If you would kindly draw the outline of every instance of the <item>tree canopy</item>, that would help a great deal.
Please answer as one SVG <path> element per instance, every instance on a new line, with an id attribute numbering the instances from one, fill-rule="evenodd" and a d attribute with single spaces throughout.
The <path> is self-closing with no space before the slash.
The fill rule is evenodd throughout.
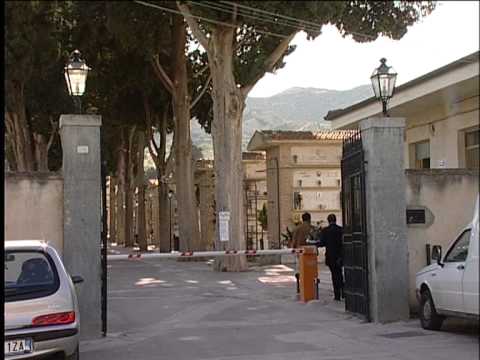
<path id="1" fill-rule="evenodd" d="M 6 155 L 13 169 L 24 171 L 47 170 L 47 151 L 51 149 L 50 166 L 54 171 L 61 166 L 61 148 L 56 133 L 56 123 L 61 113 L 69 112 L 72 107 L 71 100 L 68 96 L 63 75 L 63 68 L 69 52 L 70 40 L 70 32 L 73 27 L 71 2 L 11 1 L 5 4 L 6 15 L 5 38 L 5 75 Z"/>

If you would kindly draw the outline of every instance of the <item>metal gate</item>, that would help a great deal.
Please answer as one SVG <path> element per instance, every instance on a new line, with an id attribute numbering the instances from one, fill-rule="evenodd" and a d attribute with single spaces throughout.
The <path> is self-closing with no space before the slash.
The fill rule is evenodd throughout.
<path id="1" fill-rule="evenodd" d="M 343 229 L 344 233 L 343 240 L 345 285 L 344 285 L 345 307 L 347 311 L 361 315 L 370 322 L 368 282 L 368 255 L 366 225 L 365 187 L 364 157 L 360 130 L 350 137 L 343 140 L 343 151 L 341 164 L 342 180 L 342 207 Z"/>
<path id="2" fill-rule="evenodd" d="M 107 191 L 106 182 L 106 163 L 102 158 L 101 165 L 101 214 L 102 218 L 101 241 L 101 254 L 100 252 L 101 260 L 101 321 L 102 325 L 101 327 L 102 335 L 106 337 L 107 331 L 107 200 L 106 189 Z"/>

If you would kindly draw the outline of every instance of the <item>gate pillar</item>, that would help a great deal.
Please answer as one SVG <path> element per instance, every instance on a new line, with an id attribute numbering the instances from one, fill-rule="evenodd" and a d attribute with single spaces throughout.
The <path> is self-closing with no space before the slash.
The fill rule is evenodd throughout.
<path id="1" fill-rule="evenodd" d="M 364 151 L 366 216 L 368 253 L 370 309 L 370 316 L 373 321 L 382 323 L 401 320 L 407 320 L 409 316 L 409 302 L 408 251 L 407 242 L 406 213 L 404 157 L 404 138 L 405 118 L 370 118 L 361 121 L 360 126 Z"/>
<path id="2" fill-rule="evenodd" d="M 64 239 L 63 260 L 66 268 L 70 275 L 79 275 L 83 277 L 84 282 L 76 286 L 80 311 L 81 331 L 81 339 L 101 337 L 101 255 L 101 194 L 100 135 L 101 117 L 97 115 L 60 115 L 60 131 L 63 153 L 64 203 Z"/>

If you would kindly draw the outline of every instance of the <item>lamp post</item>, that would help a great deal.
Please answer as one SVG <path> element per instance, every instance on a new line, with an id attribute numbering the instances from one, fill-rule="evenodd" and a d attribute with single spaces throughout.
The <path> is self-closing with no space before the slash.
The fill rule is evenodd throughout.
<path id="1" fill-rule="evenodd" d="M 392 67 L 386 65 L 386 58 L 380 59 L 381 65 L 375 69 L 370 78 L 374 92 L 376 98 L 382 102 L 382 111 L 384 116 L 388 116 L 387 109 L 387 104 L 389 100 L 394 94 L 395 85 L 397 74 Z"/>
<path id="2" fill-rule="evenodd" d="M 67 85 L 68 91 L 70 96 L 72 96 L 76 111 L 79 115 L 82 112 L 81 99 L 85 91 L 86 80 L 88 75 L 88 71 L 92 69 L 88 67 L 83 59 L 81 59 L 81 54 L 79 50 L 74 50 L 71 54 L 69 59 L 64 69 L 64 74 Z"/>
<path id="3" fill-rule="evenodd" d="M 172 211 L 171 200 L 174 193 L 172 190 L 169 190 L 168 194 L 169 202 L 169 241 L 170 253 L 172 250 Z"/>

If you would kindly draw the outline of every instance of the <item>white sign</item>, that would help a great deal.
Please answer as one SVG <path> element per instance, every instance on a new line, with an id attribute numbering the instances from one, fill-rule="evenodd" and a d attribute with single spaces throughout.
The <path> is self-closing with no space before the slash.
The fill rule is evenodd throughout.
<path id="1" fill-rule="evenodd" d="M 88 146 L 77 146 L 77 153 L 80 154 L 88 154 L 89 150 Z"/>
<path id="2" fill-rule="evenodd" d="M 229 241 L 229 228 L 230 212 L 226 211 L 222 212 L 219 212 L 219 229 L 220 241 Z"/>

